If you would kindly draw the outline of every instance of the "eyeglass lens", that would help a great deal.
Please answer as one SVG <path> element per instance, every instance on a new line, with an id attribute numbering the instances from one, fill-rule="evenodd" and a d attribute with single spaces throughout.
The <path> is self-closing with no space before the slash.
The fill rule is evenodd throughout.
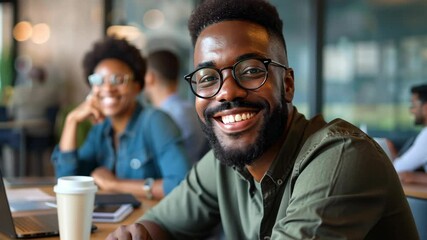
<path id="1" fill-rule="evenodd" d="M 250 90 L 259 88 L 264 82 L 266 78 L 268 72 L 264 63 L 264 62 L 258 59 L 249 59 L 238 62 L 234 65 L 232 69 L 233 75 L 235 79 L 241 87 Z M 207 67 L 206 68 L 202 68 L 193 73 L 191 80 L 191 86 L 193 90 L 198 95 L 202 97 L 211 97 L 215 95 L 220 89 L 222 84 L 222 71 L 226 69 L 220 70 L 215 68 Z"/>
<path id="2" fill-rule="evenodd" d="M 98 86 L 103 85 L 106 78 L 110 84 L 114 86 L 119 85 L 121 85 L 127 83 L 129 76 L 126 74 L 116 74 L 108 76 L 103 76 L 99 74 L 93 74 L 88 77 L 89 83 L 93 86 Z"/>

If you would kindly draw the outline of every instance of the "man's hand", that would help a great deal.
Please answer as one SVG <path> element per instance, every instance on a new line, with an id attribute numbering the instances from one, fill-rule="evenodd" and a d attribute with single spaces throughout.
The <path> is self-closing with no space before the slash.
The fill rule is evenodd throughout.
<path id="1" fill-rule="evenodd" d="M 116 177 L 111 171 L 104 167 L 97 167 L 91 174 L 92 178 L 93 177 L 96 184 L 100 189 L 108 191 L 112 191 L 115 190 L 115 186 L 117 186 L 117 181 L 118 181 Z"/>
<path id="2" fill-rule="evenodd" d="M 426 173 L 418 172 L 400 172 L 399 175 L 400 181 L 404 183 L 418 183 L 427 184 L 427 175 Z"/>
<path id="3" fill-rule="evenodd" d="M 139 223 L 134 223 L 134 224 L 126 226 L 121 226 L 118 228 L 112 233 L 107 236 L 106 240 L 152 240 L 152 239 L 146 228 L 141 224 Z"/>

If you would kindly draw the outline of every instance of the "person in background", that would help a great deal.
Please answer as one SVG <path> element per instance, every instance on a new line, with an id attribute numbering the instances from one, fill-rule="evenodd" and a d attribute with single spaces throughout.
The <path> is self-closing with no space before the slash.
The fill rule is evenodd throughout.
<path id="1" fill-rule="evenodd" d="M 411 87 L 411 105 L 410 110 L 414 117 L 414 124 L 418 126 L 422 126 L 422 129 L 415 139 L 411 146 L 400 156 L 394 159 L 393 164 L 396 170 L 404 181 L 414 181 L 415 179 L 410 180 L 408 176 L 423 176 L 423 173 L 411 175 L 403 172 L 412 172 L 417 170 L 421 168 L 425 172 L 427 169 L 427 100 L 427 84 L 423 84 Z M 421 181 L 422 177 L 416 177 L 417 181 Z"/>
<path id="2" fill-rule="evenodd" d="M 170 192 L 183 179 L 191 166 L 182 143 L 179 129 L 170 117 L 164 112 L 140 105 L 136 98 L 144 86 L 144 79 L 146 68 L 146 61 L 141 55 L 139 50 L 125 40 L 108 37 L 94 45 L 93 49 L 85 55 L 83 62 L 85 74 L 91 87 L 91 92 L 85 101 L 67 115 L 59 144 L 52 154 L 52 160 L 55 167 L 57 177 L 69 175 L 91 175 L 101 190 L 130 193 L 141 196 L 160 199 Z M 94 124 L 82 146 L 77 149 L 76 142 L 77 126 L 86 119 L 91 119 Z"/>
<path id="3" fill-rule="evenodd" d="M 356 127 L 341 119 L 326 123 L 320 115 L 307 120 L 292 103 L 294 95 L 294 72 L 288 65 L 286 49 L 281 20 L 275 7 L 265 0 L 204 0 L 193 12 L 188 23 L 194 47 L 194 71 L 185 76 L 196 96 L 195 105 L 202 127 L 208 138 L 213 149 L 193 167 L 186 179 L 169 195 L 143 215 L 137 223 L 120 227 L 108 236 L 108 240 L 129 239 L 202 239 L 208 231 L 221 222 L 226 239 L 418 239 L 416 227 L 398 177 L 390 160 L 372 139 Z"/>
<path id="4" fill-rule="evenodd" d="M 147 72 L 145 76 L 145 86 L 143 92 L 145 97 L 156 107 L 168 113 L 179 127 L 183 137 L 188 155 L 193 164 L 200 160 L 209 149 L 208 141 L 201 129 L 194 106 L 192 103 L 181 98 L 178 93 L 178 78 L 180 66 L 178 57 L 172 52 L 168 50 L 157 50 L 147 55 Z"/>
<path id="5" fill-rule="evenodd" d="M 35 120 L 47 120 L 47 108 L 59 105 L 59 97 L 56 90 L 47 83 L 47 74 L 44 68 L 40 66 L 33 66 L 28 74 L 27 82 L 22 83 L 14 87 L 12 96 L 8 104 L 8 117 L 16 121 Z M 25 133 L 31 136 L 45 136 L 49 134 L 53 126 L 39 126 L 34 128 L 27 128 Z"/>

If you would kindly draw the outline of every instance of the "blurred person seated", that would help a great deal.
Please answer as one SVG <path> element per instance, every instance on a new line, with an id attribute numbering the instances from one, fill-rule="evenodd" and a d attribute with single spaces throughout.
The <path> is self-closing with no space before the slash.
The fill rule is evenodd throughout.
<path id="1" fill-rule="evenodd" d="M 178 57 L 172 52 L 168 50 L 158 50 L 150 53 L 147 57 L 147 72 L 145 76 L 145 86 L 143 92 L 146 99 L 156 107 L 168 113 L 180 128 L 188 155 L 193 164 L 200 160 L 209 149 L 208 142 L 200 126 L 194 106 L 192 102 L 185 100 L 178 95 L 178 78 L 180 66 Z"/>
<path id="2" fill-rule="evenodd" d="M 50 106 L 59 106 L 59 98 L 56 89 L 47 83 L 47 74 L 44 68 L 39 66 L 35 66 L 29 71 L 27 81 L 14 87 L 12 95 L 8 103 L 8 115 L 11 120 L 19 121 L 30 120 L 47 120 L 47 111 Z M 26 128 L 26 134 L 30 136 L 44 136 L 52 134 L 51 130 L 54 126 L 40 126 L 32 128 Z"/>
<path id="3" fill-rule="evenodd" d="M 414 124 L 417 125 L 424 126 L 420 132 L 415 139 L 411 146 L 401 155 L 394 159 L 393 164 L 397 172 L 414 171 L 420 169 L 423 171 L 427 171 L 427 84 L 418 85 L 411 88 L 411 105 L 410 110 L 414 117 Z"/>
<path id="4" fill-rule="evenodd" d="M 91 87 L 91 92 L 84 101 L 67 115 L 59 144 L 55 149 L 52 155 L 52 161 L 55 167 L 57 177 L 69 175 L 91 175 L 100 189 L 108 191 L 132 193 L 136 195 L 159 199 L 163 197 L 179 184 L 191 166 L 182 143 L 179 129 L 171 118 L 165 112 L 140 105 L 136 98 L 144 86 L 144 79 L 146 68 L 146 62 L 136 47 L 124 40 L 108 37 L 95 44 L 92 50 L 85 55 L 83 62 L 85 74 Z M 77 147 L 77 133 L 78 125 L 89 118 L 94 124 L 82 146 Z"/>

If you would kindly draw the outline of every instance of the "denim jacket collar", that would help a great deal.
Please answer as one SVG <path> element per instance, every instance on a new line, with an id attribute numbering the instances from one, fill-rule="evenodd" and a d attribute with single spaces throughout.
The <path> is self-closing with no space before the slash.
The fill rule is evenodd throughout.
<path id="1" fill-rule="evenodd" d="M 122 134 L 122 136 L 125 135 L 127 135 L 131 137 L 135 135 L 135 125 L 140 114 L 143 108 L 141 104 L 138 101 L 136 104 L 136 107 L 127 125 L 125 130 Z M 103 133 L 106 138 L 107 136 L 107 138 L 111 136 L 113 131 L 112 127 L 111 120 L 110 118 L 106 118 L 105 123 L 104 133 Z"/>

